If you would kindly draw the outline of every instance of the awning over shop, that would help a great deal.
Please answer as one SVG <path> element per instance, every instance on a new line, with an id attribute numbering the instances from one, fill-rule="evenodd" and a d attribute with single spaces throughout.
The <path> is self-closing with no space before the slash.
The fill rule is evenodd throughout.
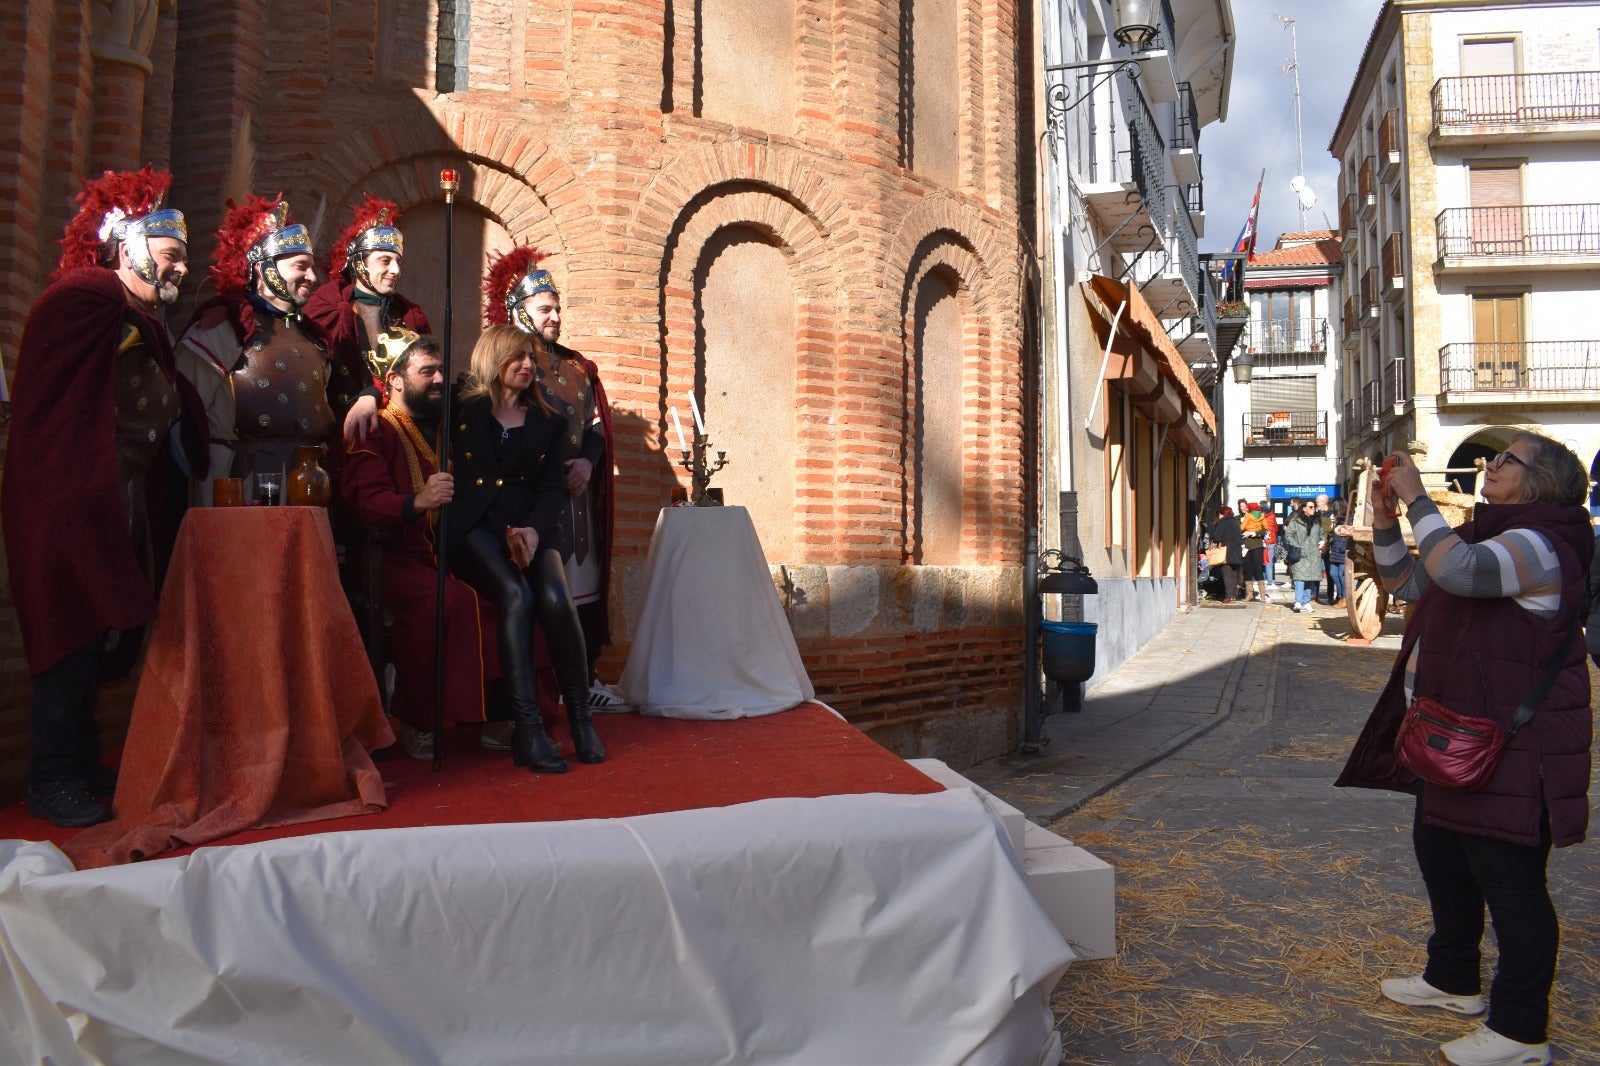
<path id="1" fill-rule="evenodd" d="M 1209 453 L 1216 436 L 1215 417 L 1200 386 L 1162 324 L 1137 287 L 1097 274 L 1080 285 L 1102 348 L 1109 343 L 1110 357 L 1106 361 L 1105 379 L 1129 397 L 1138 409 L 1153 421 L 1168 426 L 1168 439 L 1188 454 L 1196 455 Z"/>

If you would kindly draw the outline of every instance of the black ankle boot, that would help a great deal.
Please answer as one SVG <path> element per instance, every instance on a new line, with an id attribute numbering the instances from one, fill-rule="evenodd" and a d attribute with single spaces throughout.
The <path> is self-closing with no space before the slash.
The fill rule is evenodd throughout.
<path id="1" fill-rule="evenodd" d="M 513 761 L 516 766 L 525 766 L 535 773 L 562 773 L 568 771 L 568 764 L 553 744 L 543 728 L 542 719 L 535 708 L 530 714 L 522 708 L 517 708 L 516 723 L 511 743 Z"/>
<path id="2" fill-rule="evenodd" d="M 567 706 L 570 731 L 578 761 L 588 764 L 597 764 L 605 761 L 606 751 L 594 727 L 588 705 L 587 692 L 564 694 L 563 701 Z"/>

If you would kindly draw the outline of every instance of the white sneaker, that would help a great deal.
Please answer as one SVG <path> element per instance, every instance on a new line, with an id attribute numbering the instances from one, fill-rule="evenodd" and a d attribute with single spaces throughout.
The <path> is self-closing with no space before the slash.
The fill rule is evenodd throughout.
<path id="1" fill-rule="evenodd" d="M 597 680 L 591 683 L 589 691 L 589 708 L 591 712 L 604 713 L 626 713 L 634 710 L 621 694 Z"/>
<path id="2" fill-rule="evenodd" d="M 433 759 L 435 740 L 433 733 L 417 730 L 402 721 L 400 725 L 400 739 L 403 750 L 410 758 L 421 761 Z"/>
<path id="3" fill-rule="evenodd" d="M 1458 995 L 1446 993 L 1427 982 L 1421 974 L 1407 977 L 1382 980 L 1380 987 L 1383 995 L 1390 1000 L 1406 1005 L 1439 1007 L 1462 1015 L 1473 1016 L 1481 1014 L 1486 1010 L 1486 1004 L 1482 994 Z"/>
<path id="4" fill-rule="evenodd" d="M 1441 1050 L 1447 1061 L 1458 1066 L 1545 1066 L 1552 1061 L 1549 1042 L 1537 1044 L 1520 1043 L 1482 1026 L 1467 1035 L 1441 1045 Z"/>

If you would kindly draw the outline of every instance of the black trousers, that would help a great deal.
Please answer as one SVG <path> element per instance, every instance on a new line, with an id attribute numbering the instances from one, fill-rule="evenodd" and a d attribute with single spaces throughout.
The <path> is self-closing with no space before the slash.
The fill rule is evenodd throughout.
<path id="1" fill-rule="evenodd" d="M 561 557 L 554 549 L 541 546 L 526 571 L 518 571 L 510 561 L 503 537 L 479 525 L 468 532 L 451 566 L 460 578 L 496 605 L 499 619 L 497 637 L 502 669 L 514 708 L 520 703 L 524 709 L 537 708 L 531 641 L 535 619 L 543 628 L 560 689 L 564 695 L 588 692 L 588 660 L 583 633 L 567 585 Z"/>
<path id="2" fill-rule="evenodd" d="M 1499 948 L 1499 964 L 1490 989 L 1487 1026 L 1497 1033 L 1522 1043 L 1543 1043 L 1547 1038 L 1549 1002 L 1559 942 L 1559 922 L 1547 889 L 1546 868 L 1551 845 L 1546 817 L 1541 845 L 1526 846 L 1424 825 L 1419 797 L 1413 831 L 1414 850 L 1428 893 L 1434 922 L 1424 979 L 1438 989 L 1456 995 L 1476 994 L 1480 989 L 1480 948 L 1487 905 Z"/>
<path id="3" fill-rule="evenodd" d="M 99 762 L 98 733 L 94 718 L 100 662 L 109 631 L 102 631 L 62 660 L 31 679 L 28 778 L 30 786 L 38 787 L 65 780 L 81 779 L 88 769 Z"/>

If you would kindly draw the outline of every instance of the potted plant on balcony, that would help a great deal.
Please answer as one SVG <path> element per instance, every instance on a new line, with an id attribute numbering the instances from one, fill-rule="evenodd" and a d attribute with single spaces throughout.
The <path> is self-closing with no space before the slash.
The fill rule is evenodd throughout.
<path id="1" fill-rule="evenodd" d="M 1231 300 L 1226 300 L 1217 302 L 1216 311 L 1218 320 L 1247 320 L 1250 316 L 1250 307 L 1247 301 Z"/>

